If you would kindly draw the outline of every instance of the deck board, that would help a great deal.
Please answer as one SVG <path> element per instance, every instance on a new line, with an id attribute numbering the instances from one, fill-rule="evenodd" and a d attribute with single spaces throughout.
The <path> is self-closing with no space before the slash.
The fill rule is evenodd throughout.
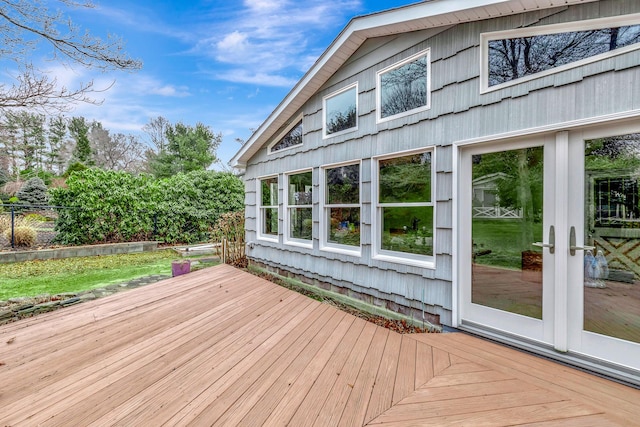
<path id="1" fill-rule="evenodd" d="M 353 426 L 453 425 L 494 426 L 516 424 L 544 427 L 572 425 L 631 426 L 640 418 L 640 391 L 589 374 L 462 333 L 400 335 L 236 269 L 221 265 L 20 321 L 0 327 L 0 426 L 134 425 Z"/>

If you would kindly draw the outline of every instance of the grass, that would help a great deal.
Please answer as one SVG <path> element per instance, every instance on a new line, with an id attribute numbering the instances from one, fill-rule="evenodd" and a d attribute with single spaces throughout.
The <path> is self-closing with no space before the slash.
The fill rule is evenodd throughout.
<path id="1" fill-rule="evenodd" d="M 5 264 L 0 264 L 0 300 L 18 297 L 32 297 L 45 294 L 75 293 L 86 290 L 124 282 L 141 277 L 158 274 L 171 274 L 171 262 L 178 257 L 171 249 L 160 251 L 130 254 L 73 258 Z M 203 263 L 202 266 L 209 266 L 215 263 Z"/>
<path id="2" fill-rule="evenodd" d="M 533 223 L 533 239 L 526 248 L 522 246 L 521 237 L 521 228 L 524 224 L 519 220 L 496 219 L 494 220 L 479 220 L 477 219 L 473 221 L 473 233 L 474 251 L 490 250 L 491 253 L 477 257 L 476 262 L 480 264 L 498 266 L 515 269 L 521 269 L 521 258 L 523 250 L 531 250 L 540 251 L 540 249 L 533 246 L 530 243 L 542 241 L 542 223 Z"/>

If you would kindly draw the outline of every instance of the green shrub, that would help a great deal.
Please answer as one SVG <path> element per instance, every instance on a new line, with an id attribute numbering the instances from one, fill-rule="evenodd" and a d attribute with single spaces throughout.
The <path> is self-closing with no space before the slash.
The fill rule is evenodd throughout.
<path id="1" fill-rule="evenodd" d="M 14 229 L 14 242 L 15 246 L 30 247 L 36 244 L 37 238 L 37 234 L 36 230 L 32 227 L 28 226 L 15 226 Z M 7 240 L 11 242 L 12 234 L 11 229 L 9 228 L 4 231 L 4 235 Z"/>
<path id="2" fill-rule="evenodd" d="M 59 209 L 56 225 L 57 241 L 64 244 L 83 244 L 105 242 L 118 242 L 153 239 L 173 243 L 177 242 L 186 243 L 206 241 L 218 217 L 223 213 L 240 209 L 244 206 L 244 186 L 241 180 L 232 174 L 212 171 L 198 171 L 158 180 L 147 174 L 133 175 L 125 172 L 107 171 L 96 169 L 88 169 L 71 175 L 66 182 L 67 188 L 51 188 L 51 204 L 58 206 L 71 206 L 77 209 Z"/>

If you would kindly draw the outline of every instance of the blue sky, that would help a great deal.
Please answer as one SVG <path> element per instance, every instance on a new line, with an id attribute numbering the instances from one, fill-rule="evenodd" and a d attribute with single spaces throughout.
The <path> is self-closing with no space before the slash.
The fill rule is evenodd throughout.
<path id="1" fill-rule="evenodd" d="M 235 1 L 221 0 L 94 0 L 95 10 L 74 10 L 71 15 L 72 20 L 95 35 L 103 37 L 109 32 L 126 40 L 126 52 L 144 62 L 143 70 L 132 73 L 117 72 L 101 74 L 88 70 L 48 66 L 61 82 L 72 87 L 78 82 L 94 79 L 96 87 L 110 89 L 96 96 L 104 102 L 99 106 L 79 105 L 67 115 L 81 115 L 100 122 L 112 132 L 140 133 L 141 127 L 153 117 L 163 116 L 173 123 L 181 121 L 187 124 L 204 123 L 224 136 L 217 153 L 225 165 L 239 148 L 236 138 L 247 139 L 283 98 L 339 33 L 352 17 L 414 3 L 414 0 L 239 0 Z"/>

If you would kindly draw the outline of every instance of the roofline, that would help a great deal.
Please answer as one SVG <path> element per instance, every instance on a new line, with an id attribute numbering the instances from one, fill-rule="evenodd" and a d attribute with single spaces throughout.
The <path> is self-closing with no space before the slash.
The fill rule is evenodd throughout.
<path id="1" fill-rule="evenodd" d="M 415 31 L 448 26 L 531 11 L 592 2 L 600 0 L 428 0 L 422 2 L 352 18 L 345 27 L 329 46 L 234 156 L 229 163 L 233 168 L 244 168 L 246 163 L 299 108 L 331 77 L 368 38 L 391 35 L 406 32 L 406 24 L 413 24 L 411 31 Z M 397 28 L 396 24 L 403 24 L 403 28 Z"/>

